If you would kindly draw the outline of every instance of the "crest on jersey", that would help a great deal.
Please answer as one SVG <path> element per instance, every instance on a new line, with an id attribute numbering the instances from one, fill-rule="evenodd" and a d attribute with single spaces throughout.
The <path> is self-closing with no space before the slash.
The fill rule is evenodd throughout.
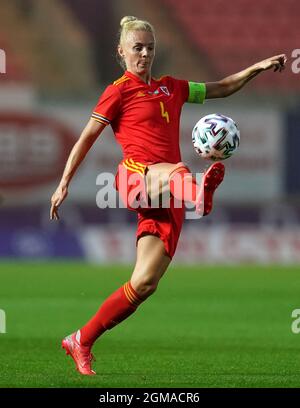
<path id="1" fill-rule="evenodd" d="M 150 91 L 148 91 L 148 94 L 153 95 L 157 95 L 161 92 L 165 94 L 166 96 L 170 96 L 170 93 L 167 87 L 165 86 L 160 86 L 159 88 L 152 92 Z"/>
<path id="2" fill-rule="evenodd" d="M 165 95 L 170 96 L 170 93 L 167 87 L 165 86 L 161 86 L 160 89 Z"/>

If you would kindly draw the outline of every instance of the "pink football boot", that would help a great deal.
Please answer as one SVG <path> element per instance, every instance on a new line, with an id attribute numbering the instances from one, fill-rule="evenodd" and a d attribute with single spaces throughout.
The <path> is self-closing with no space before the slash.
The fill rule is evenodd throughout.
<path id="1" fill-rule="evenodd" d="M 196 203 L 196 213 L 204 216 L 208 215 L 211 211 L 213 207 L 213 195 L 218 186 L 220 185 L 223 180 L 225 172 L 225 166 L 220 162 L 216 162 L 211 165 L 206 171 L 203 176 L 201 184 L 201 191 Z"/>
<path id="2" fill-rule="evenodd" d="M 73 333 L 62 340 L 62 348 L 66 349 L 66 354 L 72 357 L 76 365 L 77 370 L 84 375 L 94 375 L 97 373 L 91 369 L 91 362 L 95 359 L 91 351 L 89 346 L 85 346 L 81 345 L 76 339 L 76 333 Z"/>

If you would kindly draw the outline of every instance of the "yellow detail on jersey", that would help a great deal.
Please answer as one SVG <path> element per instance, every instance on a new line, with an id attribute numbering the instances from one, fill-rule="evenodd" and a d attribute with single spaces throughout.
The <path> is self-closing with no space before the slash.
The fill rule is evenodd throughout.
<path id="1" fill-rule="evenodd" d="M 125 75 L 122 76 L 122 77 L 117 80 L 113 82 L 113 85 L 117 86 L 124 82 L 128 81 L 130 78 Z"/>
<path id="2" fill-rule="evenodd" d="M 125 77 L 126 79 L 126 75 L 124 73 L 124 75 L 113 82 L 113 84 L 115 84 L 124 79 Z"/>
<path id="3" fill-rule="evenodd" d="M 168 76 L 165 75 L 163 76 L 162 76 L 158 78 L 153 77 L 154 80 L 158 82 L 162 81 L 162 80 Z"/>
<path id="4" fill-rule="evenodd" d="M 171 122 L 170 121 L 169 117 L 169 113 L 166 111 L 165 110 L 164 104 L 161 100 L 160 102 L 161 112 L 161 116 L 166 119 L 167 123 Z"/>
<path id="5" fill-rule="evenodd" d="M 136 162 L 132 159 L 131 158 L 123 161 L 123 166 L 127 169 L 133 172 L 136 172 L 144 176 L 147 168 L 147 166 L 138 162 Z"/>
<path id="6" fill-rule="evenodd" d="M 139 91 L 136 96 L 138 97 L 142 97 L 146 96 L 146 94 L 140 91 Z"/>
<path id="7" fill-rule="evenodd" d="M 146 165 L 136 161 L 132 161 L 134 160 L 130 158 L 129 160 L 133 163 L 143 168 L 144 169 L 146 169 L 147 166 Z"/>

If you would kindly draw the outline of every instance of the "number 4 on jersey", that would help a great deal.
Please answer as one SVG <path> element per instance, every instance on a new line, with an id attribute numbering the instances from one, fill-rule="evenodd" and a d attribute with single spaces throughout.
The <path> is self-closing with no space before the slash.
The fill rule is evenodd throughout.
<path id="1" fill-rule="evenodd" d="M 166 111 L 165 110 L 164 104 L 161 100 L 160 102 L 161 112 L 161 116 L 166 119 L 167 123 L 171 122 L 170 121 L 169 117 L 169 113 Z"/>

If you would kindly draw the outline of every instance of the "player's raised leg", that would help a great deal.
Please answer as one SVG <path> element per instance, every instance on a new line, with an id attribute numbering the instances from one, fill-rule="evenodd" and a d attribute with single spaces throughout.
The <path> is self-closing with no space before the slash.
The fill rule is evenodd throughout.
<path id="1" fill-rule="evenodd" d="M 187 167 L 182 161 L 176 164 L 166 163 L 160 163 L 148 166 L 148 172 L 146 176 L 147 186 L 147 191 L 152 201 L 155 200 L 159 194 L 171 193 L 176 199 L 193 203 L 196 208 L 196 212 L 205 216 L 209 214 L 213 207 L 213 196 L 215 191 L 222 181 L 224 177 L 225 171 L 224 165 L 220 162 L 213 163 L 202 176 L 201 183 L 198 184 L 195 178 Z"/>

